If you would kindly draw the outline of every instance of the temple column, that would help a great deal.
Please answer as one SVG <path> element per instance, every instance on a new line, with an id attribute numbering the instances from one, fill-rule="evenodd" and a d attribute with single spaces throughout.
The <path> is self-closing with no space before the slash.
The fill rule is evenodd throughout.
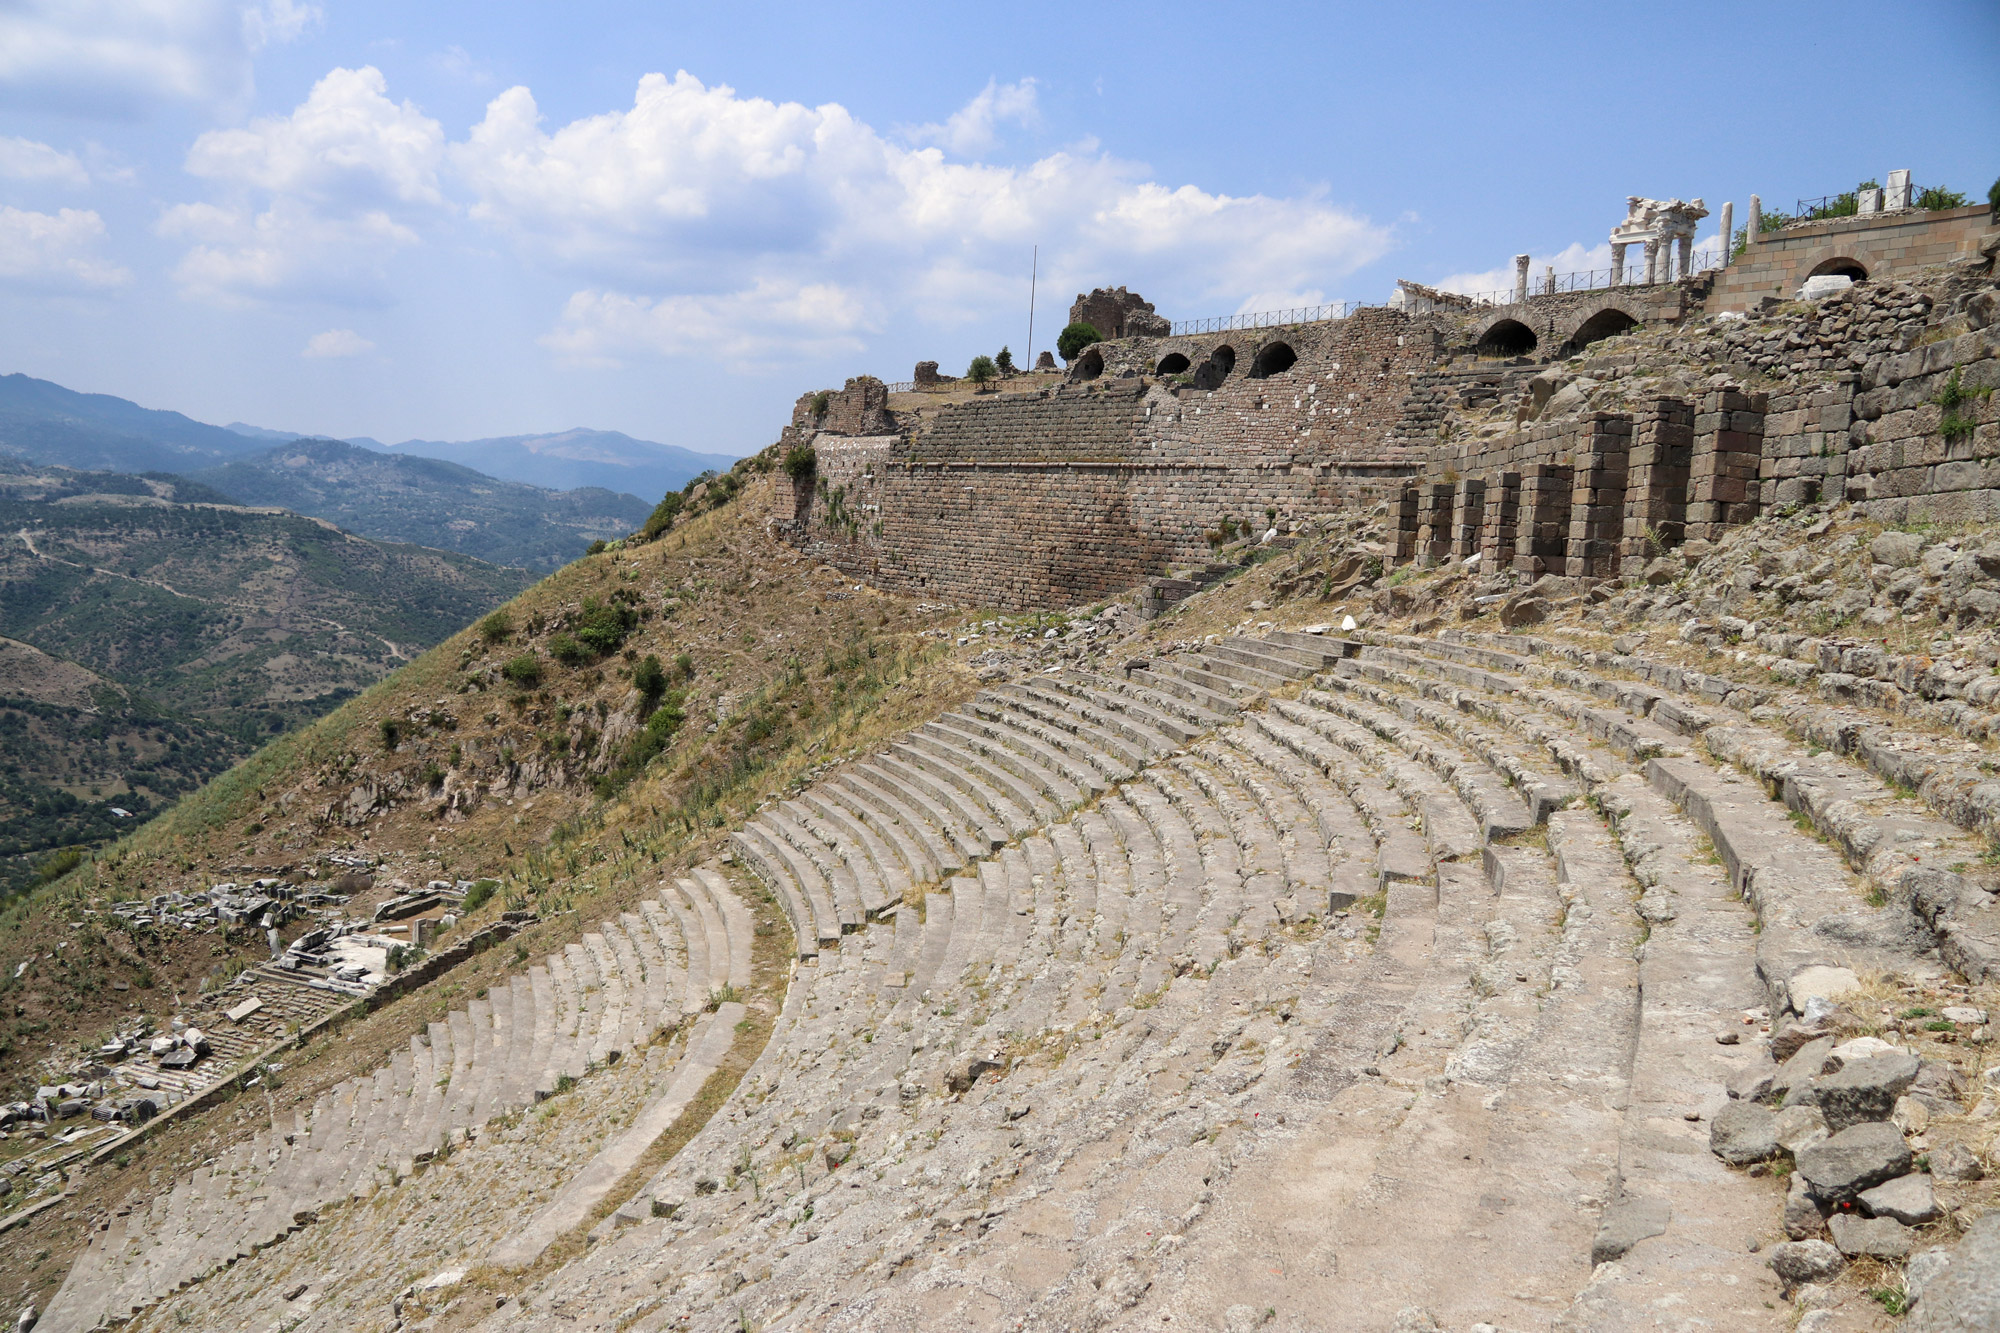
<path id="1" fill-rule="evenodd" d="M 1644 244 L 1646 285 L 1652 285 L 1659 282 L 1660 244 L 1657 238 L 1650 238 Z"/>
<path id="2" fill-rule="evenodd" d="M 1619 286 L 1623 284 L 1625 260 L 1626 244 L 1614 242 L 1611 247 L 1611 286 Z"/>
<path id="3" fill-rule="evenodd" d="M 1725 202 L 1720 211 L 1721 247 L 1719 267 L 1727 267 L 1732 260 L 1734 243 L 1733 234 L 1733 202 Z"/>
<path id="4" fill-rule="evenodd" d="M 1526 301 L 1528 294 L 1528 272 L 1532 256 L 1525 254 L 1515 256 L 1516 281 L 1515 286 L 1515 302 L 1521 303 Z"/>

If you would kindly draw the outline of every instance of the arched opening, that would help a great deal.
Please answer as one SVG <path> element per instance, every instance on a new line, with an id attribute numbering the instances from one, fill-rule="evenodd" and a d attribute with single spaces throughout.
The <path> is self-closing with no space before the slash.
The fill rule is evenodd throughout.
<path id="1" fill-rule="evenodd" d="M 1517 320 L 1503 319 L 1487 329 L 1478 342 L 1476 349 L 1479 355 L 1511 358 L 1532 353 L 1538 345 L 1538 338 L 1532 329 Z"/>
<path id="2" fill-rule="evenodd" d="M 1297 361 L 1297 354 L 1289 344 L 1281 341 L 1270 343 L 1258 351 L 1250 373 L 1251 378 L 1264 378 L 1290 369 Z"/>
<path id="3" fill-rule="evenodd" d="M 1579 350 L 1605 338 L 1625 333 L 1637 326 L 1638 321 L 1624 311 L 1614 308 L 1607 308 L 1594 314 L 1580 325 L 1569 341 L 1572 350 Z"/>
<path id="4" fill-rule="evenodd" d="M 1104 370 L 1104 363 L 1100 352 L 1093 348 L 1083 353 L 1075 364 L 1074 377 L 1079 381 L 1091 381 L 1101 376 Z"/>
<path id="5" fill-rule="evenodd" d="M 1868 277 L 1866 269 L 1856 260 L 1846 257 L 1838 257 L 1823 261 L 1812 269 L 1807 277 L 1830 276 L 1844 276 L 1855 282 L 1865 281 Z"/>
<path id="6" fill-rule="evenodd" d="M 1213 390 L 1222 384 L 1233 370 L 1236 358 L 1233 348 L 1223 345 L 1212 350 L 1208 358 L 1196 372 L 1195 387 L 1205 390 Z"/>
<path id="7" fill-rule="evenodd" d="M 1191 361 L 1184 353 L 1172 352 L 1161 359 L 1155 370 L 1156 374 L 1162 376 L 1185 373 L 1191 368 Z"/>

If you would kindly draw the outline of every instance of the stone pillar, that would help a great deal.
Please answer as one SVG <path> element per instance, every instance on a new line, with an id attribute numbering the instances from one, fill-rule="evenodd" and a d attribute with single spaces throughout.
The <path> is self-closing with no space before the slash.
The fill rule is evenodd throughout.
<path id="1" fill-rule="evenodd" d="M 1914 207 L 1913 188 L 1910 173 L 1906 168 L 1890 171 L 1885 191 L 1884 208 L 1888 210 L 1902 210 Z"/>
<path id="2" fill-rule="evenodd" d="M 1521 477 L 1518 472 L 1504 471 L 1495 475 L 1488 484 L 1484 498 L 1480 544 L 1483 572 L 1491 572 L 1510 567 L 1515 557 Z"/>
<path id="3" fill-rule="evenodd" d="M 1644 242 L 1645 268 L 1645 281 L 1647 285 L 1653 285 L 1661 280 L 1659 276 L 1660 252 L 1660 241 L 1656 238 L 1650 238 Z"/>
<path id="4" fill-rule="evenodd" d="M 1419 484 L 1413 480 L 1403 483 L 1395 502 L 1396 525 L 1393 558 L 1397 563 L 1407 563 L 1414 558 L 1417 542 L 1419 511 Z"/>
<path id="5" fill-rule="evenodd" d="M 1483 510 L 1487 482 L 1475 479 L 1463 479 L 1457 483 L 1453 500 L 1450 547 L 1449 554 L 1455 559 L 1463 559 L 1481 550 L 1483 531 Z"/>
<path id="6" fill-rule="evenodd" d="M 1528 272 L 1532 256 L 1525 254 L 1515 256 L 1516 281 L 1515 286 L 1515 299 L 1516 303 L 1525 302 L 1528 295 Z"/>
<path id="7" fill-rule="evenodd" d="M 1612 243 L 1611 250 L 1612 259 L 1611 286 L 1622 286 L 1624 274 L 1626 243 Z"/>
<path id="8" fill-rule="evenodd" d="M 1634 422 L 1633 441 L 1629 457 L 1620 572 L 1627 577 L 1637 576 L 1656 555 L 1685 541 L 1694 413 L 1690 403 L 1661 396 L 1641 410 Z"/>
<path id="9" fill-rule="evenodd" d="M 1565 572 L 1572 576 L 1609 577 L 1616 574 L 1624 516 L 1633 425 L 1630 417 L 1620 413 L 1593 412 L 1579 423 L 1579 434 L 1574 451 Z"/>
<path id="10" fill-rule="evenodd" d="M 1680 237 L 1678 241 L 1679 260 L 1678 265 L 1680 276 L 1684 279 L 1692 275 L 1692 257 L 1693 237 L 1691 233 Z"/>
<path id="11" fill-rule="evenodd" d="M 1450 552 L 1450 533 L 1455 485 L 1449 482 L 1430 482 L 1420 487 L 1417 538 L 1415 556 L 1416 563 L 1428 567 L 1442 563 Z"/>
<path id="12" fill-rule="evenodd" d="M 1732 387 L 1705 393 L 1695 418 L 1687 522 L 1687 537 L 1714 540 L 1729 528 L 1750 522 L 1758 514 L 1759 474 L 1768 397 L 1764 394 L 1748 395 Z"/>
<path id="13" fill-rule="evenodd" d="M 1733 202 L 1725 202 L 1720 210 L 1721 250 L 1718 267 L 1727 267 L 1732 260 L 1734 247 L 1733 228 Z"/>
<path id="14" fill-rule="evenodd" d="M 1758 195 L 1750 195 L 1747 213 L 1747 244 L 1754 246 L 1759 242 L 1761 227 L 1761 201 Z"/>
<path id="15" fill-rule="evenodd" d="M 1570 506 L 1573 487 L 1572 467 L 1556 464 L 1535 464 L 1525 467 L 1521 481 L 1520 508 L 1517 520 L 1514 569 L 1533 575 L 1562 571 L 1566 564 Z"/>
<path id="16" fill-rule="evenodd" d="M 1547 265 L 1545 269 L 1544 291 L 1549 294 L 1554 294 L 1556 290 L 1556 272 L 1553 265 Z"/>

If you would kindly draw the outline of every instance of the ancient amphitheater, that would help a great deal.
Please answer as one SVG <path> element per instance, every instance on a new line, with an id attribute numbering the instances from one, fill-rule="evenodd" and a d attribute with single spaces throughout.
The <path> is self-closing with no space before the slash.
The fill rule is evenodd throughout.
<path id="1" fill-rule="evenodd" d="M 1547 356 L 1478 357 L 1489 315 L 1397 310 L 1284 332 L 1294 363 L 1200 387 L 1161 373 L 1157 331 L 1107 343 L 1059 389 L 912 418 L 864 383 L 800 412 L 789 438 L 882 509 L 874 530 L 826 511 L 831 489 L 802 478 L 795 541 L 895 587 L 986 578 L 1004 543 L 949 554 L 969 529 L 928 468 L 947 444 L 974 473 L 1051 494 L 1089 473 L 1079 510 L 1125 494 L 1100 548 L 1127 588 L 1204 549 L 1171 523 L 1268 509 L 1303 541 L 1294 602 L 1231 608 L 1237 632 L 1131 639 L 1103 660 L 1020 674 L 767 805 L 729 837 L 732 851 L 434 1023 L 393 1060 L 294 1119 L 217 1140 L 209 1165 L 95 1227 L 38 1329 L 894 1330 L 1831 1330 L 2000 1328 L 2000 1078 L 1991 1012 L 2000 999 L 2000 675 L 1986 594 L 2000 567 L 1983 529 L 1898 528 L 1914 499 L 1973 487 L 1865 490 L 1894 467 L 1863 451 L 1936 434 L 1941 411 L 1969 414 L 1926 468 L 2000 455 L 1991 232 L 1944 269 L 1881 272 L 1841 295 L 1717 321 L 1729 270 L 1651 286 L 1648 331 Z M 1568 426 L 1540 411 L 1593 366 L 1600 386 L 1628 375 L 1638 402 L 1687 401 L 1683 461 L 1757 415 L 1760 465 L 1732 499 L 1685 464 L 1671 487 L 1601 457 L 1609 410 L 1579 393 Z M 1566 485 L 1556 536 L 1466 516 L 1468 463 Z M 782 1000 L 767 1040 L 726 1102 L 688 1116 L 759 985 Z M 1364 338 L 1379 408 L 1313 418 L 1303 370 L 1352 358 Z M 1284 467 L 1201 459 L 1200 407 L 1258 449 L 1262 402 L 1288 441 Z M 1023 599 L 1089 582 L 1067 537 L 1013 555 Z M 1305 558 L 1315 505 L 1376 508 L 1378 536 Z M 1637 409 L 1646 463 L 1673 473 L 1659 407 Z M 1921 642 L 1862 637 L 1929 602 Z M 1315 422 L 1350 452 L 1299 464 Z M 1183 503 L 1172 469 L 1230 495 Z M 1608 522 L 1638 503 L 1649 546 Z M 1949 374 L 1965 406 L 1934 404 Z"/>

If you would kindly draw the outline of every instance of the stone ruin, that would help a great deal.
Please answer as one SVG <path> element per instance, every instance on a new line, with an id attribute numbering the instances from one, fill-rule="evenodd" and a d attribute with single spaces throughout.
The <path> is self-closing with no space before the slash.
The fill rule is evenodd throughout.
<path id="1" fill-rule="evenodd" d="M 1642 245 L 1644 257 L 1643 281 L 1647 284 L 1671 281 L 1675 273 L 1674 247 L 1678 247 L 1678 273 L 1683 277 L 1688 275 L 1697 223 L 1709 214 L 1701 198 L 1686 202 L 1678 198 L 1662 201 L 1634 195 L 1627 198 L 1628 212 L 1626 219 L 1611 232 L 1612 280 L 1614 286 L 1624 282 L 1627 249 L 1634 244 Z"/>
<path id="2" fill-rule="evenodd" d="M 1171 323 L 1156 313 L 1153 304 L 1122 286 L 1115 288 L 1096 288 L 1087 295 L 1079 294 L 1069 310 L 1069 323 L 1088 323 L 1107 339 L 1134 337 L 1165 337 L 1171 333 Z"/>

